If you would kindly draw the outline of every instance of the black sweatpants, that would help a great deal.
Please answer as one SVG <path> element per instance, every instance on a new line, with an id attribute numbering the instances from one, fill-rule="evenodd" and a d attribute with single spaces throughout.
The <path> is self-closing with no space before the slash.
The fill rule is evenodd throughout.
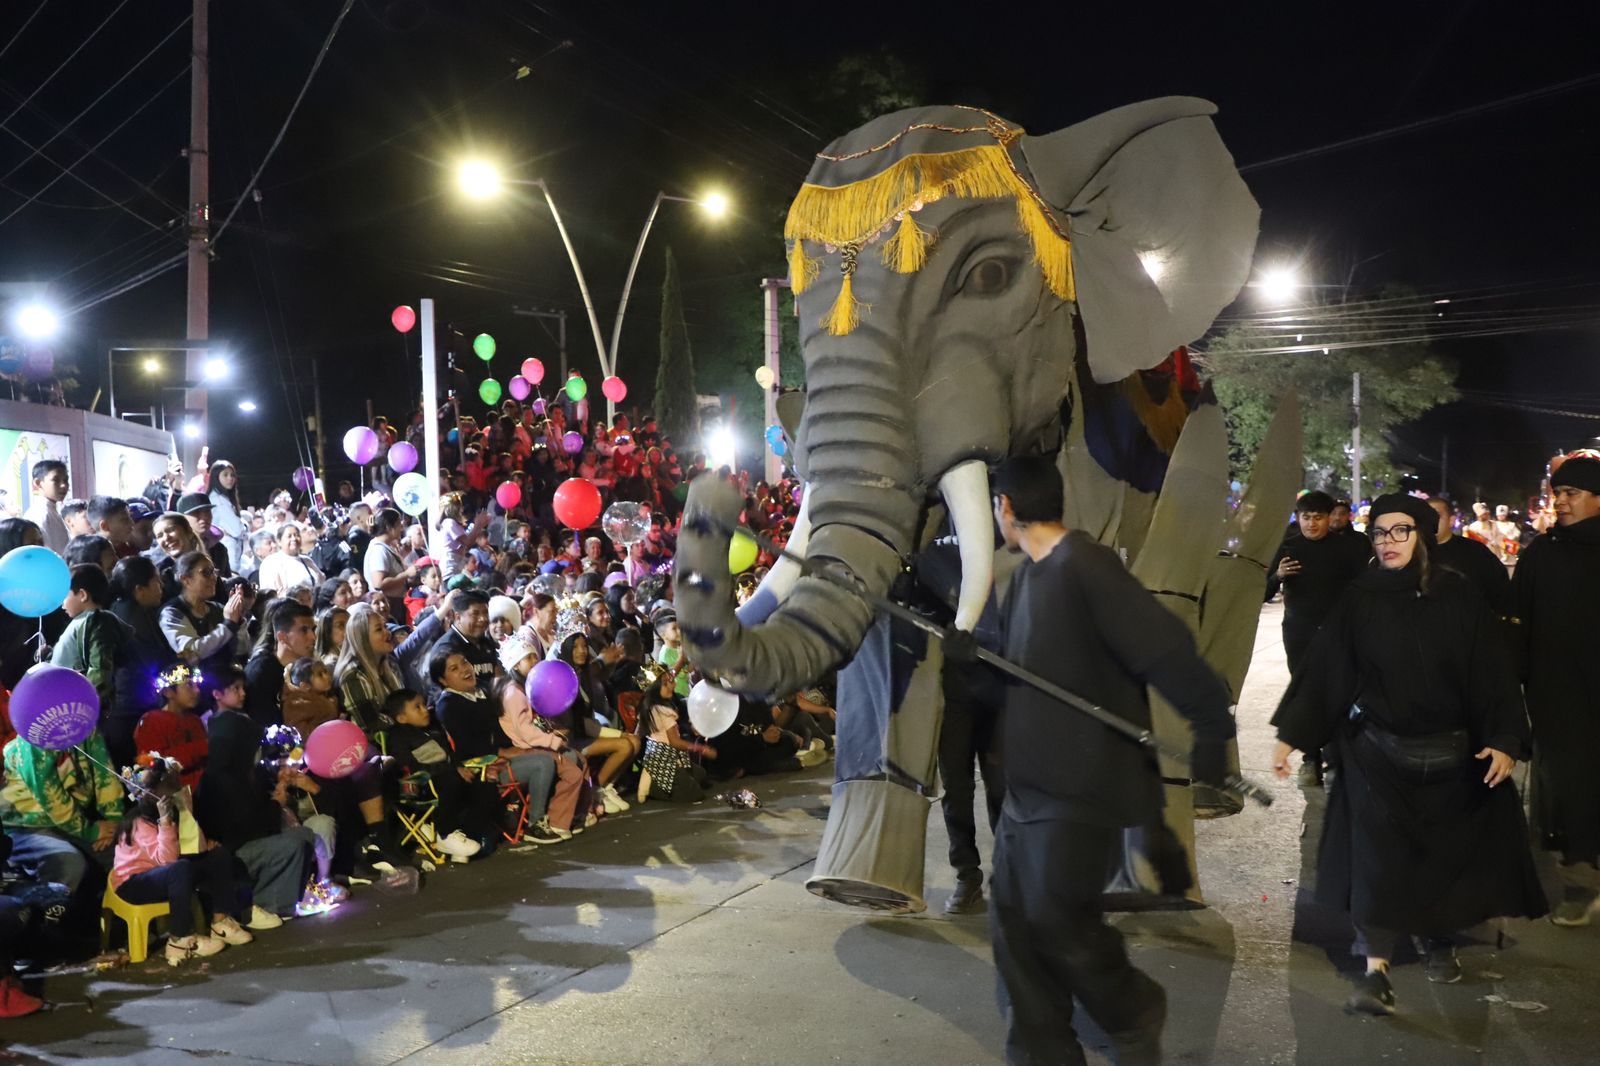
<path id="1" fill-rule="evenodd" d="M 237 917 L 240 909 L 239 895 L 234 879 L 233 856 L 226 848 L 218 847 L 197 855 L 180 857 L 178 861 L 131 876 L 118 887 L 117 892 L 122 899 L 132 904 L 147 904 L 165 902 L 169 904 L 168 928 L 171 937 L 186 937 L 194 933 L 191 904 L 198 889 L 210 906 L 202 909 L 208 915 Z M 210 933 L 208 925 L 201 933 Z"/>
<path id="2" fill-rule="evenodd" d="M 993 831 L 998 822 L 1004 795 L 1004 778 L 993 743 L 996 718 L 1004 693 L 992 668 L 980 663 L 962 664 L 946 659 L 941 675 L 944 709 L 939 739 L 938 764 L 943 790 L 940 802 L 949 840 L 949 860 L 959 882 L 981 883 L 982 876 L 974 812 L 976 787 L 975 762 L 981 771 L 988 824 Z"/>
<path id="3" fill-rule="evenodd" d="M 1121 934 L 1103 923 L 1101 896 L 1112 855 L 1121 842 L 1122 830 L 1058 820 L 1020 822 L 1004 811 L 997 830 L 990 913 L 1000 1009 L 1008 1028 L 1005 1058 L 1014 1066 L 1040 1066 L 1086 1062 L 1072 1022 L 1074 998 L 1110 1036 L 1134 1031 L 1165 1015 L 1165 991 L 1130 963 Z"/>

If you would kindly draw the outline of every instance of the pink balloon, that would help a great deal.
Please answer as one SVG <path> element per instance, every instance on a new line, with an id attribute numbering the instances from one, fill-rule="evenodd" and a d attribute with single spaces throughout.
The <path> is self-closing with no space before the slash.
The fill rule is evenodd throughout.
<path id="1" fill-rule="evenodd" d="M 387 458 L 388 464 L 395 473 L 400 474 L 408 473 L 414 469 L 419 459 L 415 447 L 408 442 L 400 441 L 390 447 Z"/>
<path id="2" fill-rule="evenodd" d="M 509 383 L 508 390 L 512 398 L 520 402 L 526 400 L 531 393 L 532 386 L 527 379 L 519 375 L 512 378 Z"/>
<path id="3" fill-rule="evenodd" d="M 355 723 L 343 720 L 333 720 L 322 724 L 312 731 L 305 744 L 305 758 L 308 769 L 321 777 L 340 778 L 351 775 L 367 759 L 368 745 L 365 734 Z"/>
<path id="4" fill-rule="evenodd" d="M 521 375 L 533 385 L 537 385 L 542 381 L 545 372 L 542 362 L 535 358 L 527 358 L 521 366 Z"/>
<path id="5" fill-rule="evenodd" d="M 500 484 L 496 490 L 496 500 L 503 509 L 508 511 L 516 507 L 521 502 L 522 492 L 519 486 L 514 482 L 507 481 Z"/>
<path id="6" fill-rule="evenodd" d="M 627 393 L 626 384 L 617 376 L 609 376 L 602 381 L 602 394 L 613 403 L 619 403 L 623 401 Z"/>
<path id="7" fill-rule="evenodd" d="M 391 323 L 396 330 L 402 334 L 410 332 L 416 325 L 416 313 L 409 305 L 399 305 L 391 312 Z"/>

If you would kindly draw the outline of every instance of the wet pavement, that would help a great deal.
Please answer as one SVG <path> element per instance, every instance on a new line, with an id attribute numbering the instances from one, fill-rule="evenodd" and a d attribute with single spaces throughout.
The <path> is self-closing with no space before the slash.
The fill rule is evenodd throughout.
<path id="1" fill-rule="evenodd" d="M 212 959 L 205 972 L 152 961 L 95 978 L 58 978 L 46 991 L 64 1005 L 50 1014 L 0 1022 L 0 1064 L 32 1062 L 376 1064 L 407 1063 L 715 1064 L 838 1063 L 974 1064 L 999 1062 L 1003 1034 L 993 997 L 994 975 L 983 916 L 945 919 L 938 909 L 953 886 L 937 811 L 930 821 L 927 914 L 893 919 L 845 909 L 810 896 L 803 886 L 827 814 L 827 768 L 752 784 L 766 805 L 757 811 L 655 804 L 606 821 L 574 842 L 440 871 L 412 898 L 366 891 L 331 916 L 298 920 Z M 1270 779 L 1268 719 L 1286 680 L 1275 607 L 1268 607 L 1239 716 L 1245 773 L 1275 788 L 1277 804 L 1198 826 L 1204 911 L 1116 916 L 1137 962 L 1169 991 L 1168 1062 L 1221 1064 L 1576 1063 L 1600 1061 L 1600 927 L 1567 931 L 1542 922 L 1508 922 L 1504 948 L 1487 929 L 1461 954 L 1467 977 L 1454 986 L 1430 985 L 1414 959 L 1395 965 L 1399 1013 L 1388 1020 L 1349 1016 L 1342 1010 L 1354 969 L 1347 919 L 1308 902 L 1322 795 Z"/>

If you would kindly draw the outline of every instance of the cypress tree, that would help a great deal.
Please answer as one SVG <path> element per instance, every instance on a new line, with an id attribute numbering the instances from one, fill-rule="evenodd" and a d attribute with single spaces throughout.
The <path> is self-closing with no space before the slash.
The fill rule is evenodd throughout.
<path id="1" fill-rule="evenodd" d="M 694 369 L 676 264 L 672 250 L 668 246 L 662 292 L 660 355 L 656 385 L 654 411 L 661 429 L 680 451 L 697 447 L 700 435 Z"/>

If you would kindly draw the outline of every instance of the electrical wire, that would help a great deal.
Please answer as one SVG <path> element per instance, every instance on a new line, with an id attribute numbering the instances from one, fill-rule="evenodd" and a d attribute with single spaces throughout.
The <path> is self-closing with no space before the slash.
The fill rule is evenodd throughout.
<path id="1" fill-rule="evenodd" d="M 37 192 L 0 219 L 0 227 L 34 202 L 64 177 L 72 176 L 84 184 L 88 184 L 71 172 L 82 163 L 169 89 L 189 74 L 186 67 L 175 77 L 159 88 L 137 108 L 92 146 L 90 150 L 66 167 Z M 147 219 L 130 209 L 124 208 L 157 231 L 165 230 L 163 226 Z M 7 130 L 20 141 L 14 131 Z"/>
<path id="2" fill-rule="evenodd" d="M 117 7 L 111 11 L 78 47 L 73 50 L 60 65 L 37 86 L 31 94 L 8 115 L 4 119 L 0 119 L 0 127 L 5 126 L 70 64 L 75 57 L 87 47 L 127 4 L 130 0 L 121 0 Z"/>
<path id="3" fill-rule="evenodd" d="M 231 210 L 211 236 L 211 244 L 213 248 L 244 203 L 250 199 L 262 173 L 281 144 L 293 120 L 345 19 L 354 5 L 354 0 L 345 0 L 317 54 L 310 69 L 285 118 L 261 162 L 234 203 Z"/>
<path id="4" fill-rule="evenodd" d="M 49 0 L 41 0 L 40 4 L 18 29 L 4 47 L 0 47 L 0 60 L 12 48 L 31 24 L 43 11 L 48 4 Z"/>
<path id="5" fill-rule="evenodd" d="M 0 182 L 7 180 L 33 159 L 96 106 L 136 71 L 191 21 L 192 16 L 187 15 L 127 70 L 76 115 L 57 128 L 51 137 L 33 149 L 31 153 L 0 176 Z"/>

